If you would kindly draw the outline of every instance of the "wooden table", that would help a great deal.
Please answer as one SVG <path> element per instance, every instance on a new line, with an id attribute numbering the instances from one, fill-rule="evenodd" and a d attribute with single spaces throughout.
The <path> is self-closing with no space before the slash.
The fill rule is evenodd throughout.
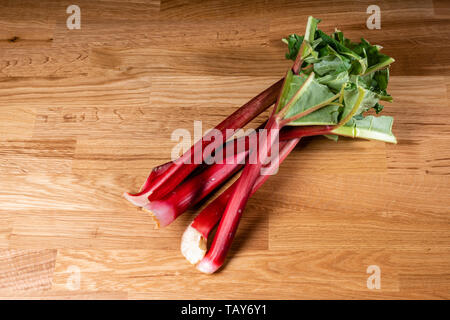
<path id="1" fill-rule="evenodd" d="M 198 2 L 154 0 L 106 1 L 0 1 L 0 297 L 5 298 L 173 298 L 206 299 L 397 298 L 450 298 L 450 107 L 450 7 L 447 1 L 377 1 L 381 9 L 381 30 L 368 30 L 366 9 L 374 1 L 218 1 Z M 291 63 L 283 59 L 286 48 L 279 39 L 293 32 L 303 33 L 308 14 L 323 19 L 320 27 L 329 33 L 337 27 L 353 40 L 361 36 L 385 47 L 384 51 L 397 59 L 391 70 L 390 92 L 396 100 L 383 113 L 395 117 L 394 131 L 399 145 L 347 139 L 335 143 L 320 137 L 305 140 L 248 204 L 229 260 L 221 272 L 211 276 L 203 275 L 185 261 L 179 252 L 180 236 L 195 214 L 191 211 L 165 230 L 154 230 L 151 218 L 125 201 L 121 192 L 137 190 L 152 167 L 168 160 L 175 142 L 170 139 L 172 130 L 183 128 L 193 131 L 193 120 L 203 120 L 203 129 L 210 128 L 250 98 L 280 78 Z M 75 2 L 81 9 L 81 30 L 68 30 L 66 8 Z M 381 273 L 381 289 L 367 289 L 368 266 L 379 266 Z"/>

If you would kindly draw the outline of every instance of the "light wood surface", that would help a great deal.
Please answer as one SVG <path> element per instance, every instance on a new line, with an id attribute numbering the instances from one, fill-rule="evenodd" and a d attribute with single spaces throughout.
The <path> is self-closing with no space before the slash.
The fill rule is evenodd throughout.
<path id="1" fill-rule="evenodd" d="M 377 1 L 381 9 L 381 30 L 366 29 L 366 9 L 374 1 L 169 1 L 163 0 L 93 1 L 64 1 L 0 0 L 0 298 L 73 299 L 187 298 L 192 299 L 321 299 L 450 298 L 450 4 L 445 1 Z M 165 230 L 154 230 L 151 218 L 125 201 L 121 192 L 137 190 L 152 167 L 168 160 L 175 142 L 170 140 L 171 132 L 178 127 L 193 131 L 193 120 L 202 120 L 206 130 L 282 76 L 291 63 L 283 59 L 286 49 L 279 39 L 293 32 L 303 33 L 308 14 L 324 19 L 320 27 L 330 33 L 336 26 L 352 39 L 363 37 L 384 47 L 385 52 L 397 59 L 391 70 L 390 92 L 396 101 L 386 107 L 385 114 L 394 116 L 398 145 L 343 139 L 337 144 L 319 137 L 303 141 L 266 185 L 250 199 L 225 269 L 212 276 L 203 275 L 185 261 L 179 252 L 180 236 L 194 215 L 192 210 Z M 81 30 L 66 29 L 66 7 L 78 3 L 82 14 Z M 368 290 L 366 268 L 374 264 L 381 268 L 381 290 Z M 72 281 L 78 273 L 80 282 Z"/>

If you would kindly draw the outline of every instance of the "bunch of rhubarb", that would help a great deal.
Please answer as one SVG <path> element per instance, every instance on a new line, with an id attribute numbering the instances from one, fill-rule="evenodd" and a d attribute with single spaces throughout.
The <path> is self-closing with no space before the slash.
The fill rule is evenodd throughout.
<path id="1" fill-rule="evenodd" d="M 382 101 L 391 102 L 392 98 L 386 91 L 389 78 L 389 66 L 395 60 L 381 53 L 382 48 L 363 39 L 357 43 L 345 38 L 342 32 L 337 30 L 329 36 L 318 28 L 319 20 L 309 16 L 304 36 L 294 34 L 282 40 L 289 46 L 286 58 L 294 61 L 292 67 L 283 78 L 251 100 L 214 128 L 222 133 L 222 139 L 215 139 L 208 133 L 179 158 L 153 169 L 139 192 L 135 194 L 126 193 L 125 197 L 132 203 L 148 211 L 155 220 L 158 227 L 167 226 L 183 213 L 210 195 L 232 177 L 240 172 L 240 176 L 204 208 L 187 228 L 182 237 L 181 251 L 188 261 L 197 265 L 197 269 L 205 273 L 213 273 L 222 266 L 230 248 L 246 205 L 252 194 L 258 190 L 271 175 L 277 172 L 279 165 L 295 147 L 302 137 L 322 135 L 335 141 L 341 136 L 377 140 L 392 143 L 397 143 L 392 131 L 393 117 L 375 116 L 383 110 Z M 232 129 L 240 129 L 272 105 L 272 112 L 260 130 L 239 138 L 232 137 Z M 223 155 L 222 151 L 231 146 L 235 152 L 226 154 L 221 160 L 211 164 L 206 158 L 219 154 Z M 217 226 L 211 248 L 207 249 L 207 239 Z M 238 144 L 244 147 L 235 150 Z M 212 151 L 205 155 L 205 150 Z"/>

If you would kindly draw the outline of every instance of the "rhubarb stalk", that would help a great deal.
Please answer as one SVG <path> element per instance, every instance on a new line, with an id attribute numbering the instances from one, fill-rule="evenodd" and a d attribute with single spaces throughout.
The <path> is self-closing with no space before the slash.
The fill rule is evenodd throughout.
<path id="1" fill-rule="evenodd" d="M 195 264 L 199 262 L 204 256 L 206 252 L 206 246 L 208 237 L 210 233 L 221 219 L 223 212 L 232 193 L 238 182 L 236 181 L 215 199 L 211 202 L 201 211 L 187 228 L 182 236 L 181 247 L 181 252 L 190 263 Z M 265 182 L 268 178 L 276 172 L 277 168 L 291 152 L 298 143 L 301 138 L 309 136 L 323 135 L 330 134 L 334 127 L 325 125 L 323 126 L 314 126 L 294 127 L 284 128 L 280 134 L 279 158 L 278 162 L 271 163 L 269 167 L 265 169 L 265 174 L 258 177 L 252 189 L 250 196 L 252 196 Z"/>
<path id="2" fill-rule="evenodd" d="M 237 181 L 236 187 L 232 191 L 219 225 L 218 229 L 211 247 L 206 255 L 197 266 L 199 270 L 205 273 L 212 273 L 221 267 L 231 246 L 233 240 L 241 217 L 249 198 L 254 184 L 259 175 L 263 165 L 268 160 L 273 145 L 278 141 L 280 129 L 287 124 L 284 119 L 290 110 L 300 98 L 308 89 L 314 78 L 314 73 L 310 73 L 299 88 L 293 95 L 288 102 L 282 105 L 281 97 L 290 85 L 287 81 L 292 78 L 290 70 L 285 78 L 284 84 L 272 113 L 266 125 L 267 133 L 260 141 L 256 165 L 251 163 L 246 164 L 241 175 Z"/>
<path id="3" fill-rule="evenodd" d="M 217 141 L 210 136 L 212 131 L 206 134 L 202 139 L 198 141 L 185 153 L 181 157 L 170 163 L 160 175 L 154 175 L 153 179 L 148 178 L 141 191 L 136 194 L 124 193 L 125 198 L 134 204 L 143 207 L 151 201 L 162 197 L 172 190 L 190 174 L 199 164 L 194 160 L 198 158 L 202 159 L 203 154 L 203 149 L 212 143 L 213 149 L 222 145 L 231 135 L 232 130 L 226 129 L 238 129 L 243 127 L 269 107 L 275 102 L 283 82 L 283 78 L 270 87 L 252 99 L 215 127 L 215 129 L 219 130 L 224 138 L 224 141 Z"/>
<path id="4" fill-rule="evenodd" d="M 237 181 L 236 187 L 232 191 L 211 247 L 204 258 L 200 262 L 196 267 L 201 271 L 205 273 L 212 273 L 222 266 L 236 232 L 243 211 L 250 196 L 254 184 L 259 175 L 264 162 L 268 159 L 268 155 L 271 150 L 271 146 L 275 143 L 278 138 L 280 128 L 281 128 L 279 117 L 271 117 L 266 127 L 268 130 L 267 136 L 260 140 L 258 151 L 257 163 L 253 164 L 249 163 L 245 166 L 241 175 Z"/>
<path id="5" fill-rule="evenodd" d="M 195 264 L 199 262 L 204 256 L 206 252 L 207 239 L 210 233 L 222 217 L 223 210 L 237 185 L 237 181 L 236 181 L 200 212 L 194 220 L 187 228 L 182 237 L 181 248 L 181 252 L 190 263 Z M 250 196 L 254 194 L 277 169 L 291 151 L 293 150 L 300 140 L 300 138 L 295 138 L 288 141 L 280 142 L 279 158 L 278 162 L 271 163 L 269 167 L 265 169 L 265 174 L 258 177 L 251 191 Z"/>
<path id="6" fill-rule="evenodd" d="M 256 153 L 256 163 L 248 162 L 236 182 L 207 206 L 192 223 L 183 235 L 181 251 L 189 261 L 196 264 L 199 271 L 212 274 L 222 266 L 235 236 L 242 213 L 251 195 L 263 184 L 303 136 L 326 135 L 337 142 L 338 135 L 397 143 L 392 131 L 393 117 L 366 115 L 371 108 L 378 114 L 384 108 L 379 102 L 391 102 L 392 98 L 386 91 L 389 78 L 389 65 L 395 60 L 380 52 L 381 46 L 373 45 L 364 39 L 357 43 L 345 38 L 342 32 L 338 30 L 329 35 L 317 29 L 320 20 L 309 16 L 304 37 L 294 34 L 283 40 L 288 46 L 289 53 L 285 56 L 295 62 L 284 78 L 246 104 L 215 128 L 222 133 L 223 139 L 216 140 L 210 133 L 193 145 L 190 150 L 174 161 L 156 168 L 151 173 L 138 194 L 125 196 L 132 202 L 152 211 L 162 226 L 167 225 L 188 208 L 205 197 L 235 173 L 241 165 L 218 164 L 199 167 L 203 160 L 203 149 L 207 146 L 216 153 L 232 133 L 226 129 L 239 129 L 275 102 L 273 110 L 265 126 L 265 135 L 260 135 L 258 148 L 252 146 L 235 156 L 253 159 Z M 211 247 L 206 254 L 207 237 L 218 222 L 218 227 Z M 277 162 L 273 163 L 273 155 L 278 139 L 281 147 Z M 271 165 L 265 165 L 268 160 L 272 160 Z"/>
<path id="7" fill-rule="evenodd" d="M 144 209 L 150 213 L 155 220 L 157 227 L 165 227 L 174 221 L 177 217 L 196 204 L 222 184 L 243 166 L 248 151 L 236 153 L 225 159 L 224 163 L 212 165 L 197 175 L 185 181 L 168 194 L 160 199 L 152 201 L 145 205 Z"/>
<path id="8" fill-rule="evenodd" d="M 148 202 L 147 195 L 148 190 L 151 188 L 153 182 L 156 177 L 161 175 L 172 165 L 171 161 L 161 165 L 153 168 L 139 192 L 135 194 L 130 194 L 129 192 L 124 193 L 124 197 L 133 204 L 137 206 L 141 207 L 145 206 Z"/>

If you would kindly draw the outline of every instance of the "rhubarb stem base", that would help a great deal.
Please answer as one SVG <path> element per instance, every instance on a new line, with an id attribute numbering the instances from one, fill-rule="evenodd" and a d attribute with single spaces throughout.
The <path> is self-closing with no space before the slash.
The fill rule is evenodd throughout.
<path id="1" fill-rule="evenodd" d="M 152 193 L 151 192 L 147 192 L 141 195 L 136 196 L 127 192 L 126 191 L 123 195 L 125 199 L 126 199 L 131 203 L 136 206 L 141 207 L 143 207 L 149 204 L 151 202 L 148 200 L 148 196 Z"/>
<path id="2" fill-rule="evenodd" d="M 206 253 L 207 247 L 207 239 L 203 237 L 203 235 L 194 228 L 192 226 L 188 226 L 184 233 L 182 237 L 181 250 L 183 255 L 190 263 L 195 265 L 202 260 Z"/>
<path id="3" fill-rule="evenodd" d="M 216 263 L 212 260 L 207 257 L 204 257 L 197 265 L 197 269 L 202 272 L 207 274 L 211 274 L 217 271 L 222 265 L 222 263 Z"/>

